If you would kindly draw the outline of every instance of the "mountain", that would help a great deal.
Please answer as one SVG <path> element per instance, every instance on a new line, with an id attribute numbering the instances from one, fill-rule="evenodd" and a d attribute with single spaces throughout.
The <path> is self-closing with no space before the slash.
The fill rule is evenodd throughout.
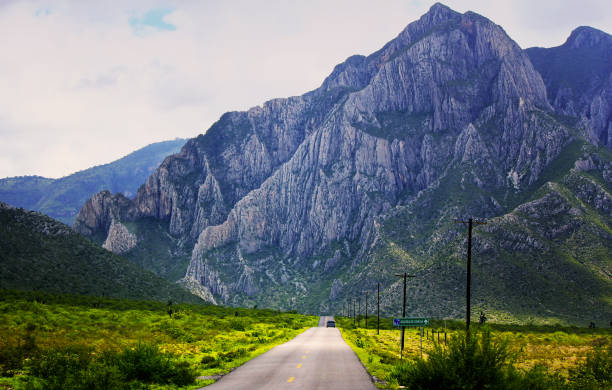
<path id="1" fill-rule="evenodd" d="M 133 196 L 138 188 L 163 160 L 166 156 L 177 153 L 187 140 L 177 139 L 170 141 L 159 142 L 147 146 L 111 163 L 93 167 L 59 179 L 52 179 L 36 176 L 25 176 L 0 179 L 0 200 L 17 207 L 39 211 L 67 224 L 73 223 L 80 208 L 86 200 L 99 191 L 107 189 L 113 192 L 120 192 L 128 196 Z"/>
<path id="2" fill-rule="evenodd" d="M 525 50 L 536 69 L 540 72 L 547 87 L 548 97 L 558 113 L 569 116 L 570 124 L 582 129 L 586 138 L 591 142 L 612 147 L 612 36 L 602 31 L 589 27 L 584 26 L 575 29 L 563 45 L 552 48 L 532 48 Z"/>
<path id="3" fill-rule="evenodd" d="M 420 276 L 411 280 L 409 314 L 460 318 L 464 307 L 465 253 L 465 229 L 454 221 L 474 216 L 488 220 L 488 225 L 475 229 L 474 268 L 474 304 L 493 318 L 577 322 L 580 315 L 593 319 L 608 318 L 612 312 L 610 189 L 610 149 L 583 136 L 585 132 L 550 103 L 546 84 L 526 53 L 498 25 L 473 12 L 460 14 L 438 3 L 386 45 L 369 56 L 354 56 L 337 66 L 319 88 L 302 96 L 273 100 L 244 112 L 227 112 L 206 133 L 188 141 L 179 153 L 166 159 L 131 199 L 108 192 L 98 193 L 84 204 L 73 228 L 172 281 L 183 274 L 182 283 L 225 304 L 293 308 L 304 311 L 338 310 L 381 282 L 383 313 L 398 314 L 401 290 L 396 273 L 411 272 Z"/>
<path id="4" fill-rule="evenodd" d="M 139 268 L 128 261 L 101 248 L 75 232 L 69 227 L 40 213 L 18 209 L 0 202 L 0 288 L 5 289 L 33 290 L 57 293 L 70 293 L 124 298 L 197 303 L 202 301 L 178 286 Z"/>

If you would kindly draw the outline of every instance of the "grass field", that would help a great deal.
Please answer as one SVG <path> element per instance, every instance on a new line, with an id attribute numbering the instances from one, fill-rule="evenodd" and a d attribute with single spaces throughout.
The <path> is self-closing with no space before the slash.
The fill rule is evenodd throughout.
<path id="1" fill-rule="evenodd" d="M 559 377 L 561 382 L 567 381 L 573 371 L 577 370 L 585 361 L 588 354 L 598 348 L 609 349 L 612 345 L 612 328 L 598 328 L 594 329 L 556 326 L 532 326 L 488 324 L 493 340 L 506 340 L 509 347 L 511 365 L 524 373 L 535 367 L 543 367 L 547 375 Z M 400 362 L 400 329 L 391 327 L 391 319 L 381 319 L 381 328 L 379 336 L 376 329 L 376 319 L 369 321 L 368 329 L 355 327 L 352 319 L 337 316 L 336 321 L 342 332 L 343 337 L 355 352 L 370 373 L 381 381 L 378 386 L 382 388 L 398 388 L 398 384 L 389 375 Z M 464 334 L 464 323 L 457 321 L 433 321 L 431 327 L 425 328 L 422 340 L 423 358 L 427 359 L 429 351 L 433 350 L 436 344 L 445 345 L 445 333 L 448 344 L 451 338 Z M 404 359 L 409 362 L 416 362 L 420 356 L 421 339 L 418 328 L 406 328 L 405 339 Z M 473 331 L 478 332 L 480 327 L 476 324 Z M 364 319 L 359 323 L 364 327 Z"/>
<path id="2" fill-rule="evenodd" d="M 317 317 L 263 310 L 139 301 L 7 291 L 0 291 L 0 389 L 35 389 L 68 388 L 71 381 L 84 383 L 91 377 L 107 377 L 110 371 L 121 382 L 130 381 L 128 388 L 172 389 L 177 388 L 191 389 L 215 382 L 212 380 L 192 380 L 196 377 L 223 374 L 271 348 L 292 338 L 307 328 L 317 324 Z M 142 373 L 143 367 L 134 367 L 144 361 L 152 367 L 167 369 L 168 378 L 154 378 Z M 75 367 L 74 372 L 54 374 L 45 369 L 52 365 Z M 105 386 L 99 383 L 88 388 L 116 388 L 111 384 Z M 183 374 L 187 379 L 178 380 Z"/>

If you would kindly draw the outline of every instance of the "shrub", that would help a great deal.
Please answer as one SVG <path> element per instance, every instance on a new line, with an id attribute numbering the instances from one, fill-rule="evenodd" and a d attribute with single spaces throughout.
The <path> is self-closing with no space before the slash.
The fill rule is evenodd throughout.
<path id="1" fill-rule="evenodd" d="M 15 374 L 19 370 L 23 367 L 24 355 L 24 351 L 17 345 L 0 345 L 0 376 L 11 376 Z"/>
<path id="2" fill-rule="evenodd" d="M 85 389 L 89 390 L 124 389 L 133 389 L 148 388 L 139 382 L 149 383 L 170 384 L 182 386 L 194 383 L 196 375 L 187 362 L 177 361 L 173 356 L 161 353 L 156 345 L 140 344 L 133 349 L 128 348 L 120 352 L 108 351 L 98 358 L 94 358 L 89 349 L 82 347 L 70 347 L 45 351 L 30 362 L 30 374 L 34 377 L 27 382 L 26 389 Z"/>
<path id="3" fill-rule="evenodd" d="M 229 351 L 224 353 L 219 353 L 219 359 L 223 360 L 224 361 L 228 361 L 228 362 L 238 358 L 243 357 L 247 355 L 247 350 L 244 348 L 237 348 L 239 349 Z"/>
<path id="4" fill-rule="evenodd" d="M 506 340 L 493 341 L 489 332 L 486 328 L 480 336 L 473 334 L 469 336 L 459 335 L 451 338 L 448 349 L 438 344 L 429 353 L 429 359 L 418 359 L 413 362 L 400 363 L 391 369 L 390 378 L 411 389 L 521 389 L 549 389 L 555 381 L 549 377 L 544 369 L 537 368 L 525 373 L 515 370 L 511 364 L 512 355 L 509 351 Z"/>
<path id="5" fill-rule="evenodd" d="M 26 384 L 26 389 L 46 389 L 50 390 L 73 389 L 103 390 L 108 389 L 129 389 L 124 383 L 124 378 L 116 367 L 109 367 L 93 361 L 89 350 L 82 347 L 69 347 L 45 351 L 30 362 L 30 374 L 40 379 L 30 379 Z"/>
<path id="6" fill-rule="evenodd" d="M 83 347 L 78 347 L 72 346 L 63 348 L 48 350 L 31 360 L 29 367 L 32 375 L 47 380 L 51 388 L 60 388 L 71 377 L 79 376 L 80 372 L 86 370 L 91 360 L 90 354 L 90 350 Z"/>
<path id="7" fill-rule="evenodd" d="M 397 364 L 400 360 L 392 354 L 388 352 L 384 351 L 380 351 L 376 353 L 380 356 L 380 363 L 383 364 Z"/>
<path id="8" fill-rule="evenodd" d="M 580 389 L 595 389 L 612 388 L 612 347 L 604 348 L 598 347 L 592 352 L 588 354 L 585 362 L 570 372 L 570 382 L 573 388 Z"/>
<path id="9" fill-rule="evenodd" d="M 147 383 L 155 383 L 166 384 L 170 383 L 181 386 L 190 384 L 194 382 L 196 375 L 187 362 L 183 362 L 174 360 L 171 355 L 165 354 L 160 351 L 157 345 L 139 343 L 134 349 L 127 348 L 119 354 L 115 356 L 107 354 L 105 361 L 116 364 L 120 371 L 125 376 L 127 380 L 136 380 Z"/>
<path id="10" fill-rule="evenodd" d="M 36 326 L 29 323 L 26 327 L 26 332 L 16 344 L 7 343 L 0 344 L 0 376 L 11 376 L 13 375 L 23 368 L 25 358 L 33 358 L 38 352 L 38 348 L 34 334 Z"/>
<path id="11" fill-rule="evenodd" d="M 215 357 L 211 355 L 204 355 L 201 360 L 201 364 L 207 365 L 215 361 L 216 361 Z"/>
<path id="12" fill-rule="evenodd" d="M 230 329 L 238 331 L 245 331 L 246 327 L 246 324 L 244 320 L 240 319 L 231 319 L 228 325 Z"/>
<path id="13" fill-rule="evenodd" d="M 214 357 L 215 356 L 209 355 L 204 355 L 201 360 L 201 364 L 205 366 L 207 368 L 215 368 L 220 367 L 221 363 L 221 360 Z"/>

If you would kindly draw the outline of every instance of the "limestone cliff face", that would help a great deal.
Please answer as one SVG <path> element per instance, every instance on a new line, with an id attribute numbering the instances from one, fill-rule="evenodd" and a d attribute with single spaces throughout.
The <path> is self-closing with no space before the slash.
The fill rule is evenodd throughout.
<path id="1" fill-rule="evenodd" d="M 107 233 L 114 219 L 118 221 L 125 220 L 130 212 L 130 200 L 119 193 L 114 195 L 107 191 L 102 191 L 89 199 L 83 206 L 78 215 L 73 228 L 78 232 L 86 236 L 90 236 L 100 232 Z"/>
<path id="2" fill-rule="evenodd" d="M 283 256 L 300 259 L 319 254 L 331 243 L 345 240 L 358 242 L 361 255 L 367 250 L 374 237 L 373 225 L 375 218 L 436 181 L 452 166 L 468 161 L 475 163 L 474 176 L 482 185 L 517 188 L 535 182 L 543 168 L 556 157 L 570 137 L 565 129 L 547 118 L 542 109 L 549 109 L 544 84 L 524 53 L 499 27 L 488 20 L 472 13 L 462 15 L 438 4 L 419 21 L 410 25 L 393 41 L 369 57 L 352 57 L 333 71 L 333 80 L 327 79 L 322 87 L 338 86 L 354 89 L 302 143 L 289 160 L 269 176 L 263 183 L 236 203 L 223 223 L 205 228 L 199 236 L 187 274 L 192 279 L 210 284 L 209 251 L 237 242 L 239 254 L 255 254 L 267 247 L 277 248 Z M 247 266 L 235 260 L 237 270 Z"/>
<path id="3" fill-rule="evenodd" d="M 129 232 L 126 226 L 116 220 L 112 220 L 106 239 L 102 247 L 114 253 L 119 254 L 126 253 L 135 247 L 137 243 L 137 239 L 135 235 Z"/>
<path id="4" fill-rule="evenodd" d="M 551 103 L 559 113 L 580 119 L 575 125 L 582 129 L 586 138 L 594 143 L 612 147 L 612 36 L 602 31 L 589 27 L 579 27 L 573 31 L 565 43 L 561 46 L 547 49 L 541 48 L 531 48 L 526 50 L 536 68 L 542 75 L 548 90 L 548 95 Z"/>
<path id="5" fill-rule="evenodd" d="M 393 40 L 371 56 L 354 56 L 337 66 L 319 88 L 302 96 L 273 100 L 248 111 L 226 113 L 205 134 L 187 142 L 181 152 L 165 160 L 132 200 L 108 193 L 97 194 L 84 206 L 74 227 L 81 233 L 107 235 L 116 222 L 153 218 L 167 222 L 169 234 L 191 250 L 191 260 L 182 283 L 208 299 L 231 305 L 258 302 L 284 307 L 295 307 L 297 297 L 311 293 L 310 273 L 318 275 L 326 291 L 324 299 L 341 300 L 363 276 L 360 271 L 382 244 L 381 228 L 395 211 L 418 200 L 426 207 L 436 208 L 446 182 L 466 192 L 476 187 L 476 199 L 459 200 L 425 223 L 435 227 L 465 211 L 482 211 L 483 215 L 500 216 L 508 199 L 539 182 L 548 166 L 574 141 L 567 126 L 555 117 L 542 76 L 535 69 L 526 53 L 493 22 L 472 12 L 461 14 L 437 3 L 419 20 L 411 24 Z M 585 189 L 603 211 L 609 208 L 603 188 Z M 432 236 L 431 252 L 453 241 L 454 237 Z M 529 245 L 545 247 L 544 243 L 530 239 Z M 577 163 L 588 170 L 590 162 Z M 147 245 L 136 236 L 137 245 Z M 545 202 L 555 203 L 553 194 Z"/>

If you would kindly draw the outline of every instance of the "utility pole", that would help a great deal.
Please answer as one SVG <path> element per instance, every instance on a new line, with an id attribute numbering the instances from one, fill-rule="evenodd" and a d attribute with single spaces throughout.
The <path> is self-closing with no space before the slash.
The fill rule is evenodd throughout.
<path id="1" fill-rule="evenodd" d="M 469 218 L 468 221 L 461 220 L 457 220 L 456 222 L 466 224 L 468 225 L 468 238 L 467 261 L 467 269 L 466 292 L 466 335 L 469 336 L 470 330 L 471 302 L 471 258 L 472 240 L 472 236 L 473 224 L 480 225 L 488 224 L 484 221 L 475 221 L 471 218 Z"/>
<path id="2" fill-rule="evenodd" d="M 379 335 L 380 328 L 379 324 L 380 326 L 380 283 L 378 283 L 377 286 L 377 335 Z"/>
<path id="3" fill-rule="evenodd" d="M 368 293 L 366 290 L 365 295 L 365 327 L 367 330 L 368 326 Z"/>
<path id="4" fill-rule="evenodd" d="M 357 318 L 357 322 L 358 328 L 360 325 L 360 319 L 359 317 L 361 313 L 361 297 L 359 297 L 358 300 L 358 309 Z"/>
<path id="5" fill-rule="evenodd" d="M 403 278 L 403 296 L 402 313 L 402 317 L 403 319 L 406 315 L 406 287 L 407 277 L 415 277 L 415 275 L 409 275 L 405 272 L 402 274 L 397 274 L 394 276 L 402 276 Z M 404 358 L 403 357 L 404 342 L 405 336 L 405 328 L 403 325 L 401 328 L 401 348 L 400 359 Z"/>

